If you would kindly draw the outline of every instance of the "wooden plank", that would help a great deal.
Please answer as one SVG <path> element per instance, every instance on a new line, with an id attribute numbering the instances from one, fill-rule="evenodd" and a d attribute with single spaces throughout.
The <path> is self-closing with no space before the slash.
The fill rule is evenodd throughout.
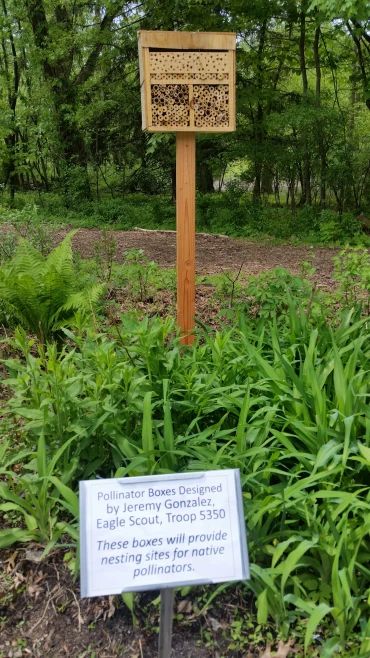
<path id="1" fill-rule="evenodd" d="M 231 132 L 235 130 L 235 128 L 230 126 L 220 127 L 205 127 L 173 126 L 147 126 L 146 130 L 149 132 L 183 132 L 210 133 L 220 133 Z"/>
<path id="2" fill-rule="evenodd" d="M 229 68 L 231 72 L 230 78 L 229 91 L 229 111 L 230 123 L 229 121 L 230 130 L 236 130 L 236 115 L 235 96 L 236 92 L 235 87 L 235 51 L 230 51 L 229 53 L 230 63 Z"/>
<path id="3" fill-rule="evenodd" d="M 195 50 L 199 49 L 210 50 L 236 50 L 236 34 L 231 32 L 223 32 L 219 33 L 207 32 L 191 32 L 169 31 L 162 31 L 140 30 L 139 36 L 142 47 L 157 48 L 175 50 Z"/>
<path id="4" fill-rule="evenodd" d="M 152 123 L 151 98 L 151 85 L 149 71 L 150 71 L 149 54 L 149 48 L 142 48 L 143 52 L 144 74 L 144 97 L 145 107 L 146 127 L 148 128 Z"/>
<path id="5" fill-rule="evenodd" d="M 145 90 L 145 76 L 143 56 L 144 52 L 140 42 L 140 35 L 139 37 L 138 51 L 139 57 L 139 63 L 140 85 L 141 100 L 142 120 L 142 129 L 144 130 L 148 127 L 147 114 L 147 106 Z M 148 71 L 146 73 L 148 76 Z"/>
<path id="6" fill-rule="evenodd" d="M 195 143 L 195 133 L 184 132 L 176 134 L 176 197 L 177 251 L 177 320 L 182 336 L 182 343 L 189 345 L 194 341 L 195 305 Z"/>
<path id="7" fill-rule="evenodd" d="M 188 77 L 185 76 L 181 78 L 175 79 L 174 77 L 162 78 L 153 74 L 151 76 L 151 84 L 166 85 L 185 84 L 192 85 L 196 84 L 209 85 L 229 85 L 231 82 L 231 75 L 227 78 L 222 78 L 217 79 L 209 77 L 202 78 Z M 234 86 L 234 79 L 232 82 Z"/>

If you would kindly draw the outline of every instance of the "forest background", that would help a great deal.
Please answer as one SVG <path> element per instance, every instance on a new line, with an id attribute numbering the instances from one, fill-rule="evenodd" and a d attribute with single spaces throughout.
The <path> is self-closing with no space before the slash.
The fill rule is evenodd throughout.
<path id="1" fill-rule="evenodd" d="M 217 215 L 216 228 L 229 226 L 236 232 L 252 232 L 275 221 L 255 213 L 256 203 L 289 209 L 301 217 L 293 232 L 317 231 L 323 240 L 337 239 L 339 233 L 356 234 L 355 216 L 367 214 L 370 208 L 370 62 L 369 3 L 359 2 L 262 0 L 251 3 L 240 0 L 180 0 L 131 2 L 70 0 L 0 0 L 0 194 L 4 203 L 17 204 L 16 193 L 33 192 L 39 204 L 52 207 L 83 210 L 92 218 L 100 200 L 110 201 L 98 213 L 104 221 L 115 222 L 130 214 L 117 201 L 132 194 L 168 195 L 168 201 L 158 208 L 152 203 L 151 221 L 174 220 L 174 210 L 170 206 L 174 193 L 174 135 L 143 133 L 141 126 L 140 93 L 137 49 L 137 29 L 237 31 L 237 132 L 232 134 L 199 136 L 197 148 L 198 192 L 205 195 L 199 202 L 199 212 L 207 229 Z M 206 195 L 226 189 L 233 195 L 232 202 L 221 207 Z M 135 212 L 130 225 L 138 221 Z"/>

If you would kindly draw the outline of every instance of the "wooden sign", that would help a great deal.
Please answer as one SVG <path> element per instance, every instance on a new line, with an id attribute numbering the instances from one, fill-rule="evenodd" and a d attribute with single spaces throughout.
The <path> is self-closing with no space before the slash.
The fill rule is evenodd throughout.
<path id="1" fill-rule="evenodd" d="M 139 54 L 142 101 L 142 128 L 154 132 L 225 132 L 235 130 L 235 51 L 236 43 L 235 34 L 231 33 L 165 32 L 151 31 L 139 31 Z"/>

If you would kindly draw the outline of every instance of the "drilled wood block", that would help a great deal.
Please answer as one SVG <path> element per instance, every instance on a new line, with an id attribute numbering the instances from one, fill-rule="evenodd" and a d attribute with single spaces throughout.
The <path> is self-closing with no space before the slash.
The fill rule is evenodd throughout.
<path id="1" fill-rule="evenodd" d="M 141 31 L 139 35 L 139 52 L 142 105 L 143 128 L 150 131 L 179 132 L 183 131 L 196 132 L 222 132 L 235 130 L 235 35 L 230 33 L 161 32 Z"/>

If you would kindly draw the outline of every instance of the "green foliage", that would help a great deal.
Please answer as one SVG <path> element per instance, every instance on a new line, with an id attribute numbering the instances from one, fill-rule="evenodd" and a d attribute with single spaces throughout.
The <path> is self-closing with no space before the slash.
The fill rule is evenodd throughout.
<path id="1" fill-rule="evenodd" d="M 301 240 L 313 242 L 362 243 L 366 244 L 367 236 L 362 232 L 360 223 L 353 213 L 338 213 L 333 210 L 321 210 L 313 205 L 296 208 L 293 214 L 291 209 L 253 202 L 249 193 L 239 185 L 231 185 L 225 193 L 197 194 L 197 229 L 201 231 L 221 233 L 228 235 L 264 238 L 269 236 L 281 240 Z M 163 195 L 128 194 L 121 198 L 105 198 L 98 201 L 82 201 L 73 208 L 67 208 L 54 194 L 44 195 L 38 201 L 38 205 L 29 205 L 25 196 L 26 204 L 23 209 L 11 210 L 0 206 L 0 218 L 15 225 L 18 233 L 29 240 L 34 246 L 45 254 L 52 248 L 52 232 L 61 222 L 61 216 L 66 224 L 78 227 L 96 227 L 104 230 L 117 229 L 130 230 L 138 227 L 142 228 L 162 230 L 173 230 L 175 226 L 175 206 L 170 197 Z M 22 199 L 19 194 L 19 205 Z"/>
<path id="2" fill-rule="evenodd" d="M 356 305 L 363 306 L 368 315 L 370 311 L 370 255 L 367 249 L 359 247 L 355 248 L 347 247 L 340 252 L 334 259 L 334 277 L 339 285 L 338 291 L 341 298 L 348 307 Z"/>
<path id="3" fill-rule="evenodd" d="M 2 239 L 2 245 L 0 251 L 0 263 L 11 258 L 15 254 L 15 249 L 21 238 L 28 240 L 32 245 L 44 255 L 50 252 L 52 245 L 52 232 L 57 226 L 50 226 L 46 218 L 42 217 L 36 204 L 32 204 L 26 203 L 22 209 L 11 209 L 0 206 L 0 223 L 5 223 L 5 240 Z"/>
<path id="4" fill-rule="evenodd" d="M 329 210 L 323 210 L 320 214 L 319 235 L 321 242 L 339 242 L 360 234 L 361 230 L 359 223 L 350 213 L 339 214 Z"/>
<path id="5" fill-rule="evenodd" d="M 152 287 L 155 283 L 155 280 L 159 278 L 160 274 L 160 268 L 154 261 L 150 261 L 145 255 L 143 249 L 131 249 L 125 252 L 124 261 L 124 265 L 121 271 L 121 282 L 128 284 L 132 295 L 142 302 L 148 299 Z"/>
<path id="6" fill-rule="evenodd" d="M 94 245 L 96 266 L 98 271 L 98 279 L 108 284 L 111 279 L 114 261 L 117 251 L 117 242 L 113 233 L 105 229 L 103 229 L 101 237 Z"/>
<path id="7" fill-rule="evenodd" d="M 23 328 L 36 334 L 42 343 L 49 338 L 58 334 L 62 327 L 70 326 L 77 311 L 86 312 L 91 312 L 93 305 L 102 293 L 102 285 L 96 285 L 84 290 L 79 289 L 73 262 L 71 243 L 73 233 L 70 233 L 49 255 L 44 256 L 27 241 L 22 239 L 13 258 L 0 268 L 0 287 L 1 295 L 12 314 Z"/>
<path id="8" fill-rule="evenodd" d="M 12 341 L 13 357 L 2 361 L 10 376 L 6 381 L 12 394 L 3 411 L 7 437 L 14 422 L 22 429 L 22 448 L 12 448 L 9 439 L 0 444 L 0 510 L 3 522 L 0 545 L 9 546 L 17 542 L 37 541 L 43 544 L 47 553 L 56 543 L 76 541 L 77 485 L 79 479 L 227 468 L 240 468 L 252 574 L 251 581 L 241 587 L 247 597 L 253 595 L 255 617 L 261 634 L 276 626 L 281 637 L 297 637 L 306 655 L 310 655 L 313 636 L 320 641 L 321 656 L 346 655 L 348 645 L 353 655 L 366 656 L 370 650 L 368 613 L 370 589 L 369 499 L 370 437 L 369 388 L 370 359 L 368 319 L 365 315 L 369 278 L 369 256 L 366 249 L 344 249 L 336 258 L 335 273 L 341 305 L 331 325 L 323 298 L 308 281 L 281 268 L 250 278 L 245 288 L 239 281 L 235 293 L 238 309 L 231 325 L 213 333 L 205 327 L 191 349 L 180 345 L 174 321 L 126 316 L 105 334 L 85 324 L 73 331 L 63 330 L 69 341 L 59 350 L 55 343 L 40 345 L 18 329 Z M 143 300 L 158 283 L 159 268 L 152 266 L 139 249 L 128 253 L 121 274 Z M 233 647 L 243 649 L 248 645 L 249 629 L 235 622 L 232 635 Z M 301 269 L 305 275 L 314 273 L 308 262 Z M 134 614 L 132 598 L 126 597 L 125 603 Z M 221 588 L 206 596 L 211 603 Z"/>
<path id="9" fill-rule="evenodd" d="M 60 476 L 56 475 L 59 463 L 70 446 L 71 441 L 67 441 L 49 457 L 44 435 L 41 433 L 37 445 L 37 450 L 21 457 L 26 460 L 21 473 L 16 472 L 8 467 L 3 474 L 3 479 L 0 485 L 0 509 L 11 522 L 15 513 L 23 518 L 25 527 L 15 527 L 11 525 L 0 530 L 0 547 L 4 548 L 18 542 L 24 543 L 29 541 L 40 542 L 45 545 L 44 555 L 46 555 L 64 535 L 68 535 L 76 543 L 78 536 L 76 522 L 78 515 L 78 500 L 76 495 L 68 485 L 76 466 L 76 460 L 72 460 L 68 467 L 65 462 Z M 72 522 L 63 519 L 64 511 L 72 518 Z"/>
<path id="10" fill-rule="evenodd" d="M 64 200 L 67 207 L 72 208 L 77 206 L 82 202 L 90 198 L 90 186 L 87 169 L 85 166 L 77 165 L 67 161 L 63 163 L 62 174 L 60 180 L 60 189 L 63 195 Z"/>
<path id="11" fill-rule="evenodd" d="M 313 289 L 308 280 L 294 275 L 283 268 L 275 268 L 256 276 L 249 277 L 246 291 L 248 298 L 248 312 L 253 317 L 258 317 L 264 319 L 281 318 L 282 314 L 286 314 L 290 307 L 294 305 L 296 309 L 300 309 L 307 314 L 309 305 L 312 312 L 312 305 Z"/>
<path id="12" fill-rule="evenodd" d="M 309 9 L 312 10 L 318 9 L 323 12 L 328 16 L 333 18 L 342 17 L 349 18 L 355 16 L 359 19 L 362 18 L 368 18 L 368 8 L 369 8 L 367 0 L 313 0 L 310 5 Z"/>
<path id="13" fill-rule="evenodd" d="M 16 249 L 18 241 L 16 234 L 11 230 L 4 229 L 6 230 L 2 232 L 1 238 L 0 249 L 0 265 L 9 260 L 14 256 Z"/>

